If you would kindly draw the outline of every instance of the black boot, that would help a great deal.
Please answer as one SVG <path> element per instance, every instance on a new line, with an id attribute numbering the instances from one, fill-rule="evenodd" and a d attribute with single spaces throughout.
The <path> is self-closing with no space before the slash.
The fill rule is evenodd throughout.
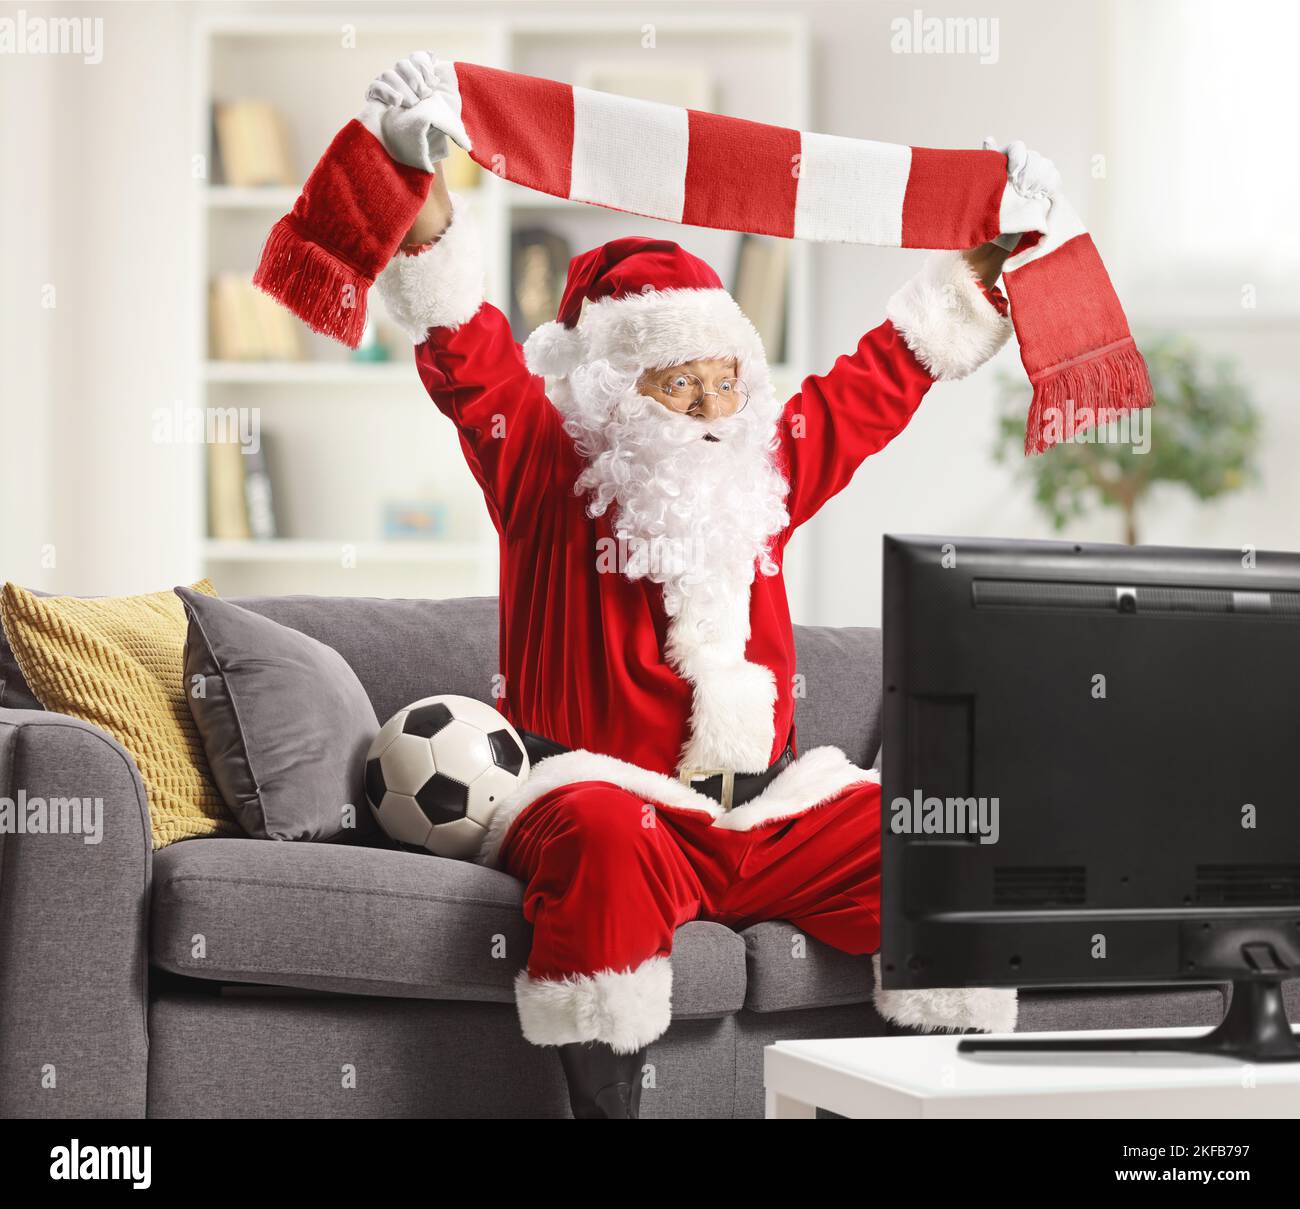
<path id="1" fill-rule="evenodd" d="M 629 1054 L 618 1054 L 602 1042 L 564 1044 L 558 1048 L 567 1082 L 572 1113 L 575 1119 L 638 1119 L 646 1049 Z"/>

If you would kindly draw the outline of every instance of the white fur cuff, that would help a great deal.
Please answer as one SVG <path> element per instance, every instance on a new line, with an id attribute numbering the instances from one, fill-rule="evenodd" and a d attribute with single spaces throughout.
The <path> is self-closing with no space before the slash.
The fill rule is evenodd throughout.
<path id="1" fill-rule="evenodd" d="M 663 1035 L 671 1021 L 672 969 L 668 958 L 656 957 L 645 961 L 634 970 L 605 970 L 592 975 L 577 975 L 560 980 L 532 979 L 525 970 L 516 977 L 515 989 L 518 1014 L 524 1038 L 534 1045 L 551 1046 L 597 1041 L 608 1045 L 617 1053 L 634 1053 Z"/>
<path id="2" fill-rule="evenodd" d="M 483 304 L 485 292 L 482 253 L 477 230 L 468 205 L 453 195 L 454 218 L 436 244 L 416 256 L 398 252 L 377 278 L 375 286 L 392 320 L 416 344 L 424 343 L 430 328 L 445 327 L 454 329 L 474 316 Z"/>
<path id="3" fill-rule="evenodd" d="M 936 381 L 957 380 L 966 377 L 1001 349 L 1013 330 L 1009 318 L 1000 314 L 986 296 L 970 267 L 959 252 L 942 252 L 931 255 L 922 271 L 895 293 L 889 302 L 885 313 L 925 369 Z"/>
<path id="4" fill-rule="evenodd" d="M 982 988 L 938 988 L 891 990 L 882 988 L 880 953 L 875 953 L 872 958 L 875 981 L 873 1000 L 880 1015 L 894 1024 L 924 1032 L 977 1030 L 992 1033 L 1009 1033 L 1014 1031 L 1018 1013 L 1018 998 L 1016 989 Z"/>

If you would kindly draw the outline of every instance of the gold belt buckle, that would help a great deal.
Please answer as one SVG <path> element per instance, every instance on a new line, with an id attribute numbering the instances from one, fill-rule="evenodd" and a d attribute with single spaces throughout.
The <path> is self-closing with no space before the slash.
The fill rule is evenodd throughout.
<path id="1" fill-rule="evenodd" d="M 684 768 L 679 775 L 681 782 L 689 788 L 693 786 L 693 782 L 718 776 L 722 776 L 722 797 L 721 804 L 725 812 L 731 810 L 733 801 L 735 770 L 723 768 Z"/>

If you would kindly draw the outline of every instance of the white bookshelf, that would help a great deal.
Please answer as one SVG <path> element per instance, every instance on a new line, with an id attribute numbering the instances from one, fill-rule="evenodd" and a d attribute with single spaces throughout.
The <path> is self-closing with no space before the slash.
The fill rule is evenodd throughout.
<path id="1" fill-rule="evenodd" d="M 273 363 L 201 360 L 195 371 L 195 396 L 204 408 L 256 408 L 267 443 L 281 535 L 273 541 L 217 541 L 205 531 L 195 536 L 201 564 L 223 595 L 293 592 L 358 595 L 441 597 L 496 592 L 497 542 L 479 491 L 463 461 L 455 430 L 426 397 L 399 333 L 384 331 L 393 359 L 366 363 L 302 327 L 305 360 Z M 737 17 L 734 10 L 654 21 L 654 15 L 571 19 L 478 19 L 469 5 L 441 7 L 418 19 L 373 16 L 345 23 L 326 17 L 253 16 L 205 21 L 196 27 L 194 89 L 196 146 L 208 147 L 212 102 L 255 97 L 275 104 L 289 128 L 295 170 L 304 177 L 332 136 L 359 108 L 368 78 L 413 50 L 564 80 L 577 79 L 585 64 L 644 69 L 647 53 L 677 64 L 712 64 L 725 44 L 729 70 L 716 76 L 714 108 L 739 117 L 805 128 L 810 124 L 808 32 L 800 19 Z M 563 234 L 575 253 L 620 235 L 658 234 L 673 238 L 714 265 L 730 288 L 739 235 L 668 224 L 540 195 L 484 173 L 468 196 L 484 241 L 489 301 L 509 311 L 510 234 L 523 226 L 543 226 Z M 196 185 L 201 330 L 196 347 L 209 349 L 207 286 L 215 272 L 252 270 L 270 225 L 295 201 L 295 188 L 242 188 L 199 180 Z M 804 245 L 792 243 L 784 364 L 774 368 L 779 386 L 790 389 L 809 368 L 809 261 Z M 382 529 L 383 504 L 426 499 L 442 503 L 447 514 L 446 537 L 431 541 L 386 539 Z M 655 49 L 643 47 L 645 21 L 655 23 Z M 207 498 L 200 454 L 196 488 Z M 789 583 L 796 608 L 803 585 Z M 369 300 L 385 325 L 378 298 Z"/>

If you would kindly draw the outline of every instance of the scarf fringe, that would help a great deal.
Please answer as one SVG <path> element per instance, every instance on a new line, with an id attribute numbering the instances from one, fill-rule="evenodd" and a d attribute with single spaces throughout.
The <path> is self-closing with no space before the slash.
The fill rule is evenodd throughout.
<path id="1" fill-rule="evenodd" d="M 314 331 L 355 348 L 360 344 L 366 323 L 368 290 L 372 282 L 365 274 L 341 260 L 319 244 L 303 237 L 287 216 L 278 221 L 268 236 L 252 283 L 288 308 Z"/>
<path id="2" fill-rule="evenodd" d="M 1131 411 L 1152 406 L 1153 390 L 1146 364 L 1131 337 L 1120 344 L 1069 364 L 1035 381 L 1023 448 L 1026 456 L 1042 453 L 1058 443 L 1066 442 L 1096 424 L 1105 424 Z"/>

